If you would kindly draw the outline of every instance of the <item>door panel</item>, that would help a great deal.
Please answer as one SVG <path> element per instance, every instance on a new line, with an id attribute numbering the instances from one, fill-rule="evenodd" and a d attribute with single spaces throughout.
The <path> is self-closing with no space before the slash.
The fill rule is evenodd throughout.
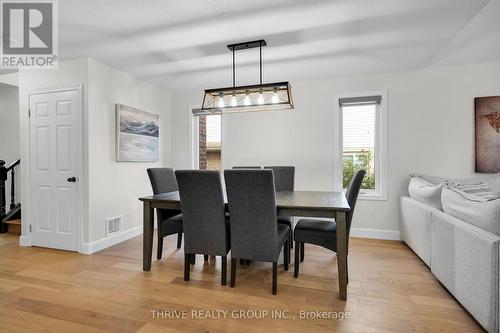
<path id="1" fill-rule="evenodd" d="M 30 95 L 30 153 L 31 161 L 30 180 L 32 209 L 31 213 L 32 233 L 32 245 L 61 249 L 77 251 L 79 243 L 80 211 L 80 195 L 79 187 L 81 159 L 81 117 L 79 103 L 79 90 L 69 90 Z M 76 177 L 78 182 L 67 182 L 69 177 Z"/>

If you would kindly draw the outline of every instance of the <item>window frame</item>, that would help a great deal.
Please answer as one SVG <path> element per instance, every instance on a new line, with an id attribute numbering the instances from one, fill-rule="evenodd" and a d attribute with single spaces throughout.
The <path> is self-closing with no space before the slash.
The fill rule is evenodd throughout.
<path id="1" fill-rule="evenodd" d="M 188 112 L 189 136 L 188 140 L 189 144 L 189 160 L 190 168 L 195 170 L 199 170 L 199 116 L 193 114 L 193 110 L 198 110 L 202 107 L 198 105 L 190 105 L 188 108 Z M 225 169 L 224 159 L 224 155 L 226 135 L 226 124 L 224 115 L 221 115 L 221 171 Z"/>
<path id="2" fill-rule="evenodd" d="M 380 104 L 377 104 L 375 122 L 376 122 L 375 137 L 375 168 L 376 190 L 361 190 L 358 198 L 362 200 L 387 200 L 387 192 L 388 182 L 387 177 L 388 173 L 387 152 L 387 90 L 371 91 L 355 92 L 338 94 L 334 96 L 334 159 L 333 178 L 334 182 L 333 186 L 335 191 L 346 191 L 343 187 L 343 117 L 342 108 L 340 104 L 340 99 L 344 98 L 348 98 L 372 96 L 381 96 Z"/>

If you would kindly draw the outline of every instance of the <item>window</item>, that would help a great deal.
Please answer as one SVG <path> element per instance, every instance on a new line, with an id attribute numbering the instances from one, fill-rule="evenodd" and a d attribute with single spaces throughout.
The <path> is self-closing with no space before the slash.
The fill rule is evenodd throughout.
<path id="1" fill-rule="evenodd" d="M 364 169 L 367 173 L 363 181 L 359 198 L 386 199 L 385 159 L 386 155 L 386 139 L 385 94 L 359 94 L 337 97 L 338 142 L 336 149 L 335 178 L 335 186 L 336 190 L 346 189 L 351 179 L 358 170 Z"/>
<path id="2" fill-rule="evenodd" d="M 203 170 L 220 170 L 222 167 L 222 119 L 221 115 L 193 115 L 192 140 L 192 160 L 193 168 Z"/>

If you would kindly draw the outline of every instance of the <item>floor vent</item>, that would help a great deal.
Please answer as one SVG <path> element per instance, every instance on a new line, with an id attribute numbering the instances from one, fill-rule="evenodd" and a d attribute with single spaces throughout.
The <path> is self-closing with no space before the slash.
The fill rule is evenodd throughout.
<path id="1" fill-rule="evenodd" d="M 106 219 L 106 237 L 107 237 L 120 232 L 122 228 L 122 218 L 123 217 L 119 216 L 118 217 L 114 217 Z"/>

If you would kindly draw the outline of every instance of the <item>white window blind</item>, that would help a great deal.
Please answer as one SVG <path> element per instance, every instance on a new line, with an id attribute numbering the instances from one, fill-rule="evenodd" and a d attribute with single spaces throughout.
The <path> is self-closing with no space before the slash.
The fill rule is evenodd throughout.
<path id="1" fill-rule="evenodd" d="M 206 118 L 206 139 L 207 143 L 221 143 L 221 115 L 207 115 Z"/>
<path id="2" fill-rule="evenodd" d="M 370 104 L 347 105 L 342 106 L 343 124 L 343 151 L 350 151 L 374 150 L 375 146 L 376 113 L 377 105 L 374 103 Z"/>

